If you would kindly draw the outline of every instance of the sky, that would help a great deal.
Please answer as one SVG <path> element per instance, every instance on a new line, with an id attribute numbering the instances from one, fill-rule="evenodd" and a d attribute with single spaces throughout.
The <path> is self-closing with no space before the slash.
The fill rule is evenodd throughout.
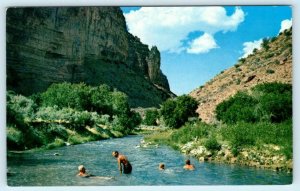
<path id="1" fill-rule="evenodd" d="M 140 38 L 143 43 L 148 44 L 150 49 L 153 46 L 157 46 L 161 54 L 161 69 L 168 79 L 171 91 L 177 95 L 188 94 L 193 90 L 204 84 L 222 71 L 235 65 L 239 58 L 246 57 L 251 54 L 254 48 L 259 48 L 263 38 L 268 38 L 276 36 L 283 30 L 292 26 L 292 10 L 291 6 L 225 6 L 221 7 L 213 6 L 206 7 L 202 6 L 196 7 L 121 7 L 126 20 L 127 27 L 130 33 Z"/>

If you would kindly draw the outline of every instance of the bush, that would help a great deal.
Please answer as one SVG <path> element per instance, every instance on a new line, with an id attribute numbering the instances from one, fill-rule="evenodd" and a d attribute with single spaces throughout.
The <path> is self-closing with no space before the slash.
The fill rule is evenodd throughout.
<path id="1" fill-rule="evenodd" d="M 213 151 L 214 150 L 220 150 L 221 148 L 221 146 L 218 142 L 216 138 L 216 137 L 213 136 L 211 137 L 205 141 L 204 146 L 208 149 Z"/>
<path id="2" fill-rule="evenodd" d="M 25 125 L 24 123 L 34 118 L 35 114 L 34 114 L 37 107 L 33 100 L 27 98 L 21 95 L 17 95 L 13 92 L 12 91 L 8 91 L 7 94 L 7 122 L 10 124 L 17 124 L 17 128 Z"/>
<path id="3" fill-rule="evenodd" d="M 261 47 L 265 49 L 266 50 L 268 50 L 270 48 L 269 45 L 269 40 L 266 38 L 264 38 L 262 42 Z"/>
<path id="4" fill-rule="evenodd" d="M 186 124 L 181 128 L 174 132 L 171 136 L 171 141 L 174 142 L 184 144 L 188 142 L 195 140 L 193 139 L 197 139 L 206 138 L 209 134 L 210 132 L 214 132 L 212 131 L 212 127 L 206 124 L 199 122 L 197 123 L 191 123 Z"/>
<path id="5" fill-rule="evenodd" d="M 254 124 L 246 123 L 238 123 L 221 129 L 221 133 L 224 139 L 229 141 L 233 147 L 240 148 L 247 145 L 249 146 L 256 145 L 266 144 L 287 145 L 292 145 L 292 123 L 290 119 L 282 123 L 273 124 L 268 122 L 262 122 Z"/>
<path id="6" fill-rule="evenodd" d="M 189 117 L 192 117 L 197 116 L 196 110 L 198 106 L 198 105 L 197 101 L 193 98 L 189 96 L 185 95 L 181 96 L 180 96 L 175 99 L 169 99 L 162 104 L 160 112 L 167 126 L 175 128 L 179 128 L 180 127 L 186 122 L 187 122 Z"/>
<path id="7" fill-rule="evenodd" d="M 255 86 L 252 90 L 253 93 L 250 95 L 239 91 L 236 95 L 220 103 L 216 108 L 216 115 L 217 119 L 229 124 L 232 124 L 243 121 L 241 122 L 253 123 L 261 121 L 277 122 L 281 122 L 290 119 L 292 116 L 292 86 L 288 84 L 276 83 L 268 83 Z"/>
<path id="8" fill-rule="evenodd" d="M 267 74 L 271 74 L 275 73 L 275 71 L 270 69 L 267 69 L 266 72 Z"/>
<path id="9" fill-rule="evenodd" d="M 292 85 L 279 83 L 273 82 L 275 83 L 268 83 L 257 85 L 257 86 L 253 88 L 253 91 L 261 92 L 262 94 L 259 98 L 259 103 L 258 105 L 261 111 L 260 115 L 261 117 L 265 117 L 268 121 L 273 122 L 281 122 L 289 119 L 292 118 Z"/>
<path id="10" fill-rule="evenodd" d="M 157 122 L 156 122 L 159 117 L 159 114 L 157 110 L 155 109 L 151 109 L 153 110 L 147 110 L 145 113 L 145 117 L 143 121 L 143 124 L 151 126 L 153 125 L 157 125 Z"/>
<path id="11" fill-rule="evenodd" d="M 77 84 L 73 84 L 64 82 L 65 83 L 56 84 L 52 84 L 46 91 L 41 94 L 42 105 L 45 106 L 55 106 L 55 105 L 59 108 L 69 107 L 74 109 L 81 110 L 87 110 L 89 105 L 90 100 L 90 96 L 89 93 L 90 87 L 85 85 L 84 83 Z"/>
<path id="12" fill-rule="evenodd" d="M 250 122 L 254 122 L 258 121 L 258 119 L 256 115 L 255 117 L 253 105 L 257 105 L 257 100 L 256 100 L 250 96 L 245 93 L 241 92 L 238 92 L 237 94 L 227 100 L 220 103 L 216 108 L 216 116 L 218 120 L 222 120 L 223 122 L 231 124 L 235 123 L 239 121 Z"/>

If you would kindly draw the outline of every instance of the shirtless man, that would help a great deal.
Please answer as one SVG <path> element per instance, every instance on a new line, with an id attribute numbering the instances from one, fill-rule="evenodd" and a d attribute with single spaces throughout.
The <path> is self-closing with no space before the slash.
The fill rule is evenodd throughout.
<path id="1" fill-rule="evenodd" d="M 189 159 L 185 161 L 187 162 L 186 163 L 183 168 L 187 170 L 194 170 L 195 169 L 194 165 L 191 164 Z"/>
<path id="2" fill-rule="evenodd" d="M 126 156 L 119 154 L 119 152 L 118 151 L 114 151 L 113 153 L 112 151 L 112 157 L 113 155 L 116 159 L 117 158 L 118 163 L 118 167 L 120 171 L 121 175 L 122 173 L 127 174 L 131 173 L 132 169 L 132 167 Z M 122 167 L 123 165 L 123 169 Z"/>

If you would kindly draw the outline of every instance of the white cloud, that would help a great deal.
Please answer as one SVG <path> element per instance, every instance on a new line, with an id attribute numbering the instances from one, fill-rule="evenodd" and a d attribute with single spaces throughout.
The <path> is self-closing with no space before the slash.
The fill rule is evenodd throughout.
<path id="1" fill-rule="evenodd" d="M 212 35 L 205 33 L 205 34 L 194 40 L 192 42 L 189 48 L 187 48 L 187 53 L 197 54 L 200 53 L 206 53 L 210 51 L 211 49 L 218 48 L 218 47 Z"/>
<path id="2" fill-rule="evenodd" d="M 198 49 L 198 53 L 202 53 L 206 52 L 201 50 L 199 42 L 201 39 L 199 36 L 193 41 L 184 46 L 183 41 L 187 39 L 189 33 L 196 31 L 204 32 L 204 33 L 212 35 L 210 41 L 215 43 L 213 36 L 216 32 L 220 32 L 235 31 L 239 24 L 244 21 L 244 13 L 238 6 L 232 15 L 228 16 L 224 7 L 142 7 L 141 9 L 124 14 L 130 32 L 140 38 L 142 42 L 151 46 L 156 45 L 160 51 L 178 52 L 183 51 L 187 51 L 191 53 L 196 53 Z M 217 47 L 216 43 L 215 45 L 211 47 Z M 202 41 L 204 37 L 202 35 Z"/>
<path id="3" fill-rule="evenodd" d="M 243 49 L 243 56 L 241 56 L 241 58 L 245 58 L 249 55 L 252 54 L 252 53 L 255 48 L 259 50 L 261 48 L 261 44 L 263 40 L 261 39 L 257 40 L 255 42 L 255 40 L 251 42 L 251 41 L 243 43 L 244 48 Z"/>
<path id="4" fill-rule="evenodd" d="M 287 20 L 283 20 L 281 23 L 281 27 L 279 32 L 283 32 L 285 29 L 289 29 L 292 25 L 292 19 L 290 20 L 286 19 Z"/>

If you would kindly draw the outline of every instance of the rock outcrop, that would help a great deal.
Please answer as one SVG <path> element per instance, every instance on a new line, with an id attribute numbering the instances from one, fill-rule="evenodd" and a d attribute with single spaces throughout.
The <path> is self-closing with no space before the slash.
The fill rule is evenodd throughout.
<path id="1" fill-rule="evenodd" d="M 155 46 L 150 51 L 147 45 L 141 43 L 139 39 L 127 32 L 125 20 L 120 8 L 116 7 L 46 7 L 44 8 L 11 8 L 7 10 L 7 88 L 22 94 L 27 95 L 45 90 L 53 83 L 57 83 L 66 81 L 73 83 L 84 82 L 90 85 L 97 85 L 105 83 L 126 93 L 129 97 L 131 106 L 135 107 L 140 106 L 145 107 L 156 106 L 169 97 L 175 95 L 170 92 L 167 79 L 162 73 L 160 69 L 160 54 Z"/>

